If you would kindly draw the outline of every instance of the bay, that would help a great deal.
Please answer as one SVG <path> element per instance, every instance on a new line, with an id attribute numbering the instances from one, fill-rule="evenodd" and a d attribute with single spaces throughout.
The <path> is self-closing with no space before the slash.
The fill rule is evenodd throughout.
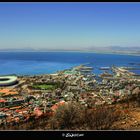
<path id="1" fill-rule="evenodd" d="M 99 74 L 103 72 L 98 68 L 103 67 L 111 67 L 112 65 L 119 66 L 123 66 L 140 68 L 140 56 L 125 55 L 113 54 L 102 54 L 83 52 L 0 52 L 0 75 L 14 74 L 21 75 L 28 75 L 47 74 L 54 73 L 61 70 L 68 69 L 81 64 L 88 64 L 86 65 L 91 66 L 95 69 L 92 71 L 96 74 Z M 140 74 L 140 70 L 130 70 L 138 74 Z M 134 62 L 134 65 L 130 64 Z"/>

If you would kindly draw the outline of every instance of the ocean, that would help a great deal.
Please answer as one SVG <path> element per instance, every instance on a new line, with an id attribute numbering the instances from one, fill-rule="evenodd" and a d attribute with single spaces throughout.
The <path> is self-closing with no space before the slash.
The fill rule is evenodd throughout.
<path id="1" fill-rule="evenodd" d="M 111 54 L 101 54 L 93 53 L 73 52 L 0 52 L 0 75 L 16 74 L 19 75 L 30 75 L 47 74 L 54 73 L 61 70 L 68 69 L 81 64 L 88 64 L 86 65 L 91 66 L 95 69 L 92 71 L 96 74 L 99 74 L 103 72 L 98 68 L 102 67 L 109 67 L 113 65 L 118 66 L 124 66 L 140 68 L 140 56 L 125 55 Z M 140 74 L 140 70 L 133 70 L 136 74 Z"/>

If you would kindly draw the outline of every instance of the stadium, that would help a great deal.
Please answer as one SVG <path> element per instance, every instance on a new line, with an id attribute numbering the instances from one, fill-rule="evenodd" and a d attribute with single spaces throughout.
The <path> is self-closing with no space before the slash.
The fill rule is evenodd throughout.
<path id="1" fill-rule="evenodd" d="M 17 83 L 17 76 L 13 75 L 11 76 L 0 76 L 0 86 L 11 86 Z"/>

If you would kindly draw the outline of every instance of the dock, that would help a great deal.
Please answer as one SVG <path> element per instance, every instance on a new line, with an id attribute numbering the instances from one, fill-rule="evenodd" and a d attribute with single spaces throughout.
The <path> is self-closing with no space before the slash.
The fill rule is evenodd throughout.
<path id="1" fill-rule="evenodd" d="M 116 75 L 120 77 L 121 76 L 130 77 L 136 74 L 127 70 L 122 67 L 112 67 L 112 71 L 116 73 Z"/>
<path id="2" fill-rule="evenodd" d="M 123 69 L 128 70 L 140 70 L 140 68 L 134 67 L 122 67 Z"/>
<path id="3" fill-rule="evenodd" d="M 103 70 L 109 70 L 111 68 L 109 67 L 101 67 L 98 69 Z"/>

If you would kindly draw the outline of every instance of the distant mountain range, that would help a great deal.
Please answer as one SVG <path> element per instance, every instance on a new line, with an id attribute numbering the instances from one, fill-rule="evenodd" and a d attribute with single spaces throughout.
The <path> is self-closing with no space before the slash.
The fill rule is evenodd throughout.
<path id="1" fill-rule="evenodd" d="M 140 47 L 126 47 L 114 46 L 111 46 L 107 47 L 90 47 L 86 50 L 94 52 L 107 53 L 112 53 L 123 54 L 127 54 L 140 55 Z"/>
<path id="2" fill-rule="evenodd" d="M 91 47 L 78 49 L 73 49 L 69 48 L 63 49 L 49 49 L 45 48 L 41 49 L 34 49 L 30 48 L 18 49 L 14 48 L 16 49 L 0 49 L 1 52 L 40 52 L 45 51 L 43 52 L 48 51 L 75 51 L 88 52 L 103 53 L 108 53 L 123 54 L 138 55 L 140 55 L 140 47 L 123 47 L 117 46 L 101 47 L 93 47 L 95 46 Z"/>

